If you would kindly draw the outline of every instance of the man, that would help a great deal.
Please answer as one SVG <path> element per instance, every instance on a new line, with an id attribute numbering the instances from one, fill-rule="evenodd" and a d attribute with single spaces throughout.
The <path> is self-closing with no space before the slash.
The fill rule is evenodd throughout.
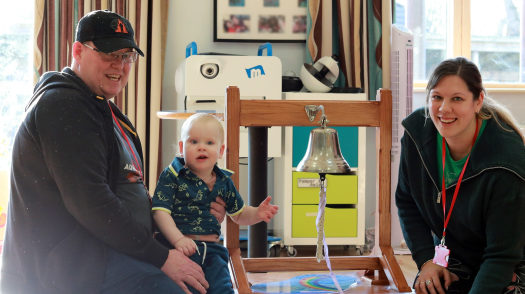
<path id="1" fill-rule="evenodd" d="M 61 72 L 49 72 L 44 74 L 36 86 L 26 117 L 19 129 L 14 143 L 9 214 L 2 259 L 1 288 L 3 293 L 190 293 L 185 283 L 204 293 L 208 285 L 200 267 L 176 250 L 169 250 L 153 239 L 153 224 L 148 193 L 143 182 L 141 144 L 131 123 L 109 99 L 115 97 L 126 85 L 130 69 L 138 54 L 145 56 L 133 40 L 134 32 L 128 20 L 117 14 L 106 10 L 90 12 L 80 20 L 72 49 L 73 63 Z M 215 215 L 221 222 L 224 217 L 224 209 L 215 203 Z"/>

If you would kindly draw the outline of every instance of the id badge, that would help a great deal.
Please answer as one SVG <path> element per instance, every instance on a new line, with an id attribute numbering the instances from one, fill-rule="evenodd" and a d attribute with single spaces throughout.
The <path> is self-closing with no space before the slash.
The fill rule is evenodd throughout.
<path id="1" fill-rule="evenodd" d="M 449 254 L 450 256 L 450 250 L 444 245 L 437 245 L 439 246 L 435 246 L 435 255 L 433 259 L 433 263 L 441 266 L 447 268 L 448 266 Z"/>

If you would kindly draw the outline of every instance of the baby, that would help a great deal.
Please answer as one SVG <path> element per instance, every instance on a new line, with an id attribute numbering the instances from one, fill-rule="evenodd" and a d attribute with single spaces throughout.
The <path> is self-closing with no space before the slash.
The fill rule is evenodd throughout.
<path id="1" fill-rule="evenodd" d="M 219 239 L 221 225 L 210 213 L 211 202 L 218 196 L 224 200 L 227 214 L 239 225 L 252 225 L 262 221 L 269 222 L 277 212 L 278 206 L 270 204 L 271 197 L 267 197 L 258 207 L 254 207 L 245 205 L 230 177 L 231 171 L 217 167 L 216 162 L 223 156 L 225 148 L 224 141 L 224 130 L 221 123 L 212 115 L 201 113 L 193 115 L 185 121 L 182 127 L 179 145 L 181 157 L 175 157 L 174 161 L 161 173 L 153 198 L 153 216 L 160 232 L 156 238 L 167 246 L 179 250 L 202 267 L 206 279 L 210 286 L 207 293 L 233 293 L 228 267 L 228 252 L 226 248 L 216 243 Z"/>

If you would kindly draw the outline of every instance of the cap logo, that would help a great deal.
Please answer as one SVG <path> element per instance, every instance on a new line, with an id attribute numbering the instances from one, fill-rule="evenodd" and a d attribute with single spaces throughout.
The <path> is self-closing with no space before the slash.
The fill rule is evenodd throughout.
<path id="1" fill-rule="evenodd" d="M 128 32 L 124 23 L 119 19 L 116 19 L 112 21 L 111 26 L 115 31 L 116 32 L 121 33 L 125 33 L 127 34 Z"/>

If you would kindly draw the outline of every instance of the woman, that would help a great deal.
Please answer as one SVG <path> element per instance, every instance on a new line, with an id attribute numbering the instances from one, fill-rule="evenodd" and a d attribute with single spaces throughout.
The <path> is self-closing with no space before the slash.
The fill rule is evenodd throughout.
<path id="1" fill-rule="evenodd" d="M 443 61 L 436 69 L 427 84 L 427 99 L 428 107 L 417 110 L 404 120 L 405 134 L 402 139 L 402 151 L 398 186 L 396 192 L 396 203 L 405 240 L 420 271 L 413 286 L 417 293 L 514 293 L 525 281 L 520 279 L 525 273 L 520 267 L 525 245 L 525 152 L 524 137 L 510 112 L 486 95 L 479 70 L 475 64 L 461 57 Z"/>

